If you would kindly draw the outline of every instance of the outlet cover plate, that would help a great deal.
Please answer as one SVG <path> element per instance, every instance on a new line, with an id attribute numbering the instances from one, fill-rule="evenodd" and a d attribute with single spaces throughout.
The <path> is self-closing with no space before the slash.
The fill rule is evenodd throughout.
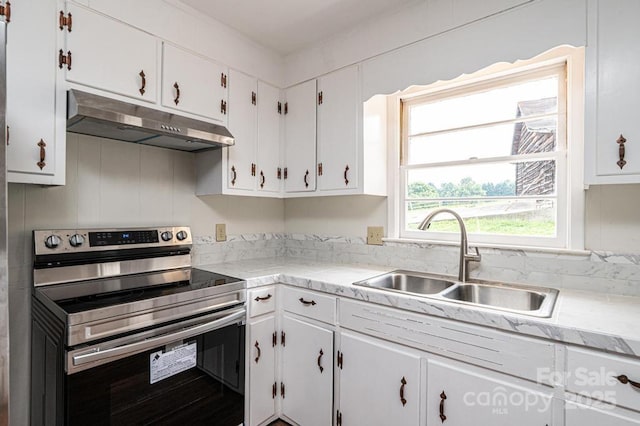
<path id="1" fill-rule="evenodd" d="M 384 227 L 380 226 L 368 226 L 367 229 L 367 244 L 372 245 L 383 245 L 383 240 L 382 240 L 384 232 Z"/>
<path id="2" fill-rule="evenodd" d="M 226 229 L 226 224 L 216 224 L 215 228 L 216 234 L 216 241 L 219 242 L 225 241 L 227 240 Z"/>

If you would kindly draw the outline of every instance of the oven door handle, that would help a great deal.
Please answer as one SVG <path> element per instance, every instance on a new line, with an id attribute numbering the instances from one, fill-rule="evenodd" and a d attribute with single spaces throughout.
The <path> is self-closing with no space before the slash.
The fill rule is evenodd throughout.
<path id="1" fill-rule="evenodd" d="M 72 356 L 73 367 L 77 367 L 90 363 L 104 364 L 114 358 L 120 358 L 124 355 L 133 355 L 160 346 L 206 333 L 235 323 L 245 318 L 246 314 L 246 308 L 242 307 L 221 318 L 209 322 L 166 334 L 150 338 L 137 342 L 103 350 L 98 347 L 87 349 L 92 352 Z"/>

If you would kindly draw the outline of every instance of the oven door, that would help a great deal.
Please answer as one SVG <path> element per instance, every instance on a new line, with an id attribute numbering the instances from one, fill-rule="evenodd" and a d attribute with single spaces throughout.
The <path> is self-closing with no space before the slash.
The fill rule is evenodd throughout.
<path id="1" fill-rule="evenodd" d="M 67 374 L 65 378 L 65 425 L 104 425 L 145 424 L 180 425 L 191 424 L 235 426 L 242 425 L 244 416 L 244 383 L 245 307 L 213 314 L 89 347 L 74 350 L 67 352 Z"/>

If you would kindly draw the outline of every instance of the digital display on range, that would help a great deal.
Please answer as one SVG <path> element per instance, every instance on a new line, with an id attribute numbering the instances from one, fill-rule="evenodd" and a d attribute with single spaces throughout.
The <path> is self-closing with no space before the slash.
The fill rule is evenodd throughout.
<path id="1" fill-rule="evenodd" d="M 98 246 L 125 245 L 159 243 L 158 230 L 145 230 L 143 231 L 116 231 L 94 232 L 89 232 L 89 242 L 91 247 Z"/>

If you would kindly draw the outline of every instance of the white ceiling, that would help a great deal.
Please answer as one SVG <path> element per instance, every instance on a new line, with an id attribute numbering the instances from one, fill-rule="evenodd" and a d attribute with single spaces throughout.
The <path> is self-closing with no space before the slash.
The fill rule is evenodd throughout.
<path id="1" fill-rule="evenodd" d="M 181 0 L 187 5 L 237 30 L 259 43 L 285 55 L 296 51 L 308 45 L 331 36 L 378 15 L 398 9 L 407 4 L 416 2 L 416 0 Z"/>

